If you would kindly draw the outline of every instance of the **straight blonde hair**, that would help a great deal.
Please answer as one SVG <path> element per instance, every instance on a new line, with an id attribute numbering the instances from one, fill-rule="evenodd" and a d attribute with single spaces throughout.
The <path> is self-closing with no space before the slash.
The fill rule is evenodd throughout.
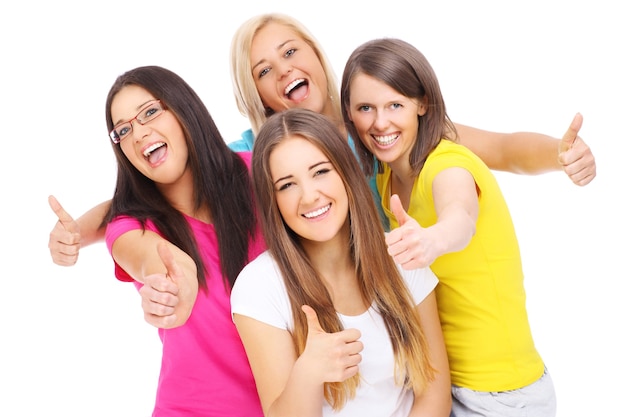
<path id="1" fill-rule="evenodd" d="M 336 118 L 335 123 L 342 124 L 338 84 L 337 78 L 327 57 L 320 44 L 301 22 L 289 16 L 278 13 L 256 15 L 244 22 L 238 29 L 232 39 L 230 52 L 231 70 L 231 78 L 235 99 L 240 113 L 249 119 L 255 137 L 268 117 L 272 115 L 274 111 L 264 106 L 255 84 L 250 61 L 251 47 L 255 35 L 266 26 L 271 23 L 278 23 L 294 31 L 313 49 L 321 64 L 327 80 L 328 96 L 332 98 L 332 111 Z"/>

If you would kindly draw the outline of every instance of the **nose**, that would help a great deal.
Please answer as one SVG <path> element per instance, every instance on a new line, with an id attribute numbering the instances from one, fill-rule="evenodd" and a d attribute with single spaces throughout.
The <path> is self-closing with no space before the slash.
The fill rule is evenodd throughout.
<path id="1" fill-rule="evenodd" d="M 301 182 L 301 204 L 306 205 L 311 204 L 315 202 L 319 199 L 320 194 L 317 188 L 312 181 Z"/>
<path id="2" fill-rule="evenodd" d="M 375 113 L 373 125 L 376 130 L 382 131 L 386 129 L 389 125 L 389 119 L 385 113 L 384 111 L 376 111 Z"/>
<path id="3" fill-rule="evenodd" d="M 279 76 L 281 79 L 287 76 L 291 73 L 293 69 L 291 64 L 285 61 L 281 61 L 279 65 L 278 70 Z"/>
<path id="4" fill-rule="evenodd" d="M 132 130 L 131 133 L 133 136 L 134 141 L 136 142 L 142 139 L 147 136 L 150 132 L 151 131 L 150 127 L 146 124 L 142 124 L 137 121 L 138 120 L 133 120 L 131 123 Z"/>

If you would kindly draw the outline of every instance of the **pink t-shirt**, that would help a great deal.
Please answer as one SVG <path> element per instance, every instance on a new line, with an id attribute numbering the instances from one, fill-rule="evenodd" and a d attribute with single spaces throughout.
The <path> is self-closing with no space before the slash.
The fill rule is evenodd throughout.
<path id="1" fill-rule="evenodd" d="M 191 314 L 185 325 L 172 329 L 158 329 L 163 346 L 162 362 L 153 416 L 187 416 L 254 417 L 263 415 L 251 370 L 243 347 L 231 317 L 230 294 L 223 281 L 219 264 L 219 254 L 214 226 L 190 217 L 186 217 L 196 238 L 207 269 L 207 282 L 208 292 L 200 289 Z M 117 217 L 107 227 L 105 240 L 110 252 L 113 243 L 120 235 L 131 230 L 141 229 L 140 223 L 132 217 Z M 258 232 L 257 237 L 251 244 L 249 251 L 249 260 L 253 259 L 266 248 Z M 115 263 L 115 275 L 119 280 L 134 282 L 138 288 L 142 285 L 133 280 L 119 265 Z M 152 221 L 147 223 L 145 228 L 158 233 Z"/>

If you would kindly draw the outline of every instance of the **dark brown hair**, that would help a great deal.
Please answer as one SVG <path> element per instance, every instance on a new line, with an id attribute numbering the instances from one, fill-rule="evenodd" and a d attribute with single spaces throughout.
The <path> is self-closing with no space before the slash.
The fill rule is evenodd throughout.
<path id="1" fill-rule="evenodd" d="M 218 240 L 220 264 L 223 275 L 231 287 L 238 274 L 248 261 L 248 251 L 249 239 L 254 235 L 256 221 L 248 168 L 243 160 L 228 148 L 207 109 L 197 94 L 180 76 L 169 70 L 156 66 L 137 67 L 119 76 L 109 91 L 106 102 L 106 117 L 107 131 L 112 130 L 111 105 L 114 98 L 125 86 L 135 85 L 145 89 L 162 102 L 178 121 L 184 133 L 188 149 L 188 163 L 193 176 L 196 209 L 205 206 L 209 209 Z M 198 247 L 185 217 L 166 200 L 153 181 L 145 176 L 132 165 L 118 145 L 112 144 L 117 161 L 118 169 L 117 180 L 111 207 L 104 220 L 105 225 L 117 216 L 126 215 L 136 218 L 145 225 L 146 220 L 151 220 L 166 239 L 191 256 L 197 265 L 199 285 L 206 289 L 206 270 Z"/>

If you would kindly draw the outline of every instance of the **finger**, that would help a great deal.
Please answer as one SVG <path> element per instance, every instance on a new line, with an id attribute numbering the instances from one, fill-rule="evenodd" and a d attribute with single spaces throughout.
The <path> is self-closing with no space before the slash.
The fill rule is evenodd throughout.
<path id="1" fill-rule="evenodd" d="M 157 244 L 157 250 L 160 257 L 165 266 L 167 271 L 166 275 L 175 282 L 183 275 L 182 270 L 176 262 L 174 257 L 171 251 L 165 242 L 162 241 Z"/>
<path id="2" fill-rule="evenodd" d="M 391 210 L 396 218 L 398 222 L 399 226 L 402 226 L 410 218 L 404 209 L 398 195 L 395 194 L 391 196 L 390 202 L 390 206 Z"/>
<path id="3" fill-rule="evenodd" d="M 56 215 L 59 221 L 66 230 L 72 233 L 77 233 L 79 232 L 77 224 L 71 216 L 64 209 L 58 201 L 54 196 L 50 195 L 48 198 L 49 205 Z"/>
<path id="4" fill-rule="evenodd" d="M 559 153 L 565 152 L 570 149 L 573 145 L 575 141 L 582 126 L 583 119 L 581 114 L 577 113 L 571 123 L 568 129 L 559 144 Z"/>
<path id="5" fill-rule="evenodd" d="M 324 329 L 320 325 L 316 312 L 311 307 L 307 305 L 303 305 L 301 308 L 305 314 L 307 319 L 308 329 L 308 333 L 316 332 L 321 333 L 325 333 Z"/>

